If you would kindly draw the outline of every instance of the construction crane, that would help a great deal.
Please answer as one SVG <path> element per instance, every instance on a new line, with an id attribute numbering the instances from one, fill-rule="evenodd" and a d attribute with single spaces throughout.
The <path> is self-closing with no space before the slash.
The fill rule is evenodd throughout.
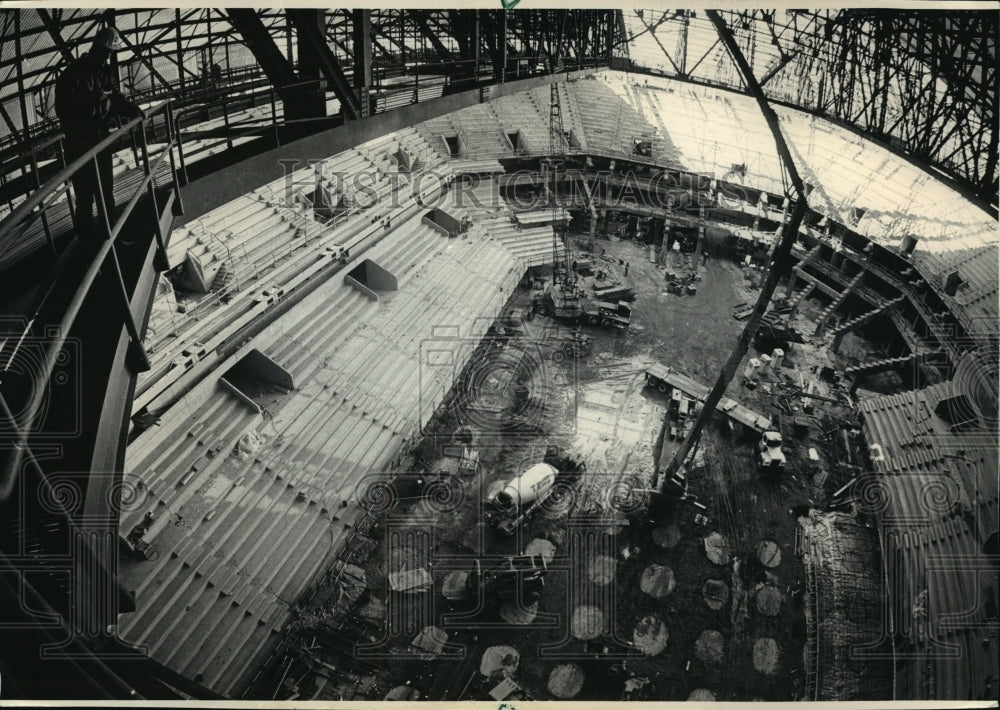
<path id="1" fill-rule="evenodd" d="M 571 280 L 568 265 L 561 260 L 559 253 L 561 225 L 558 191 L 560 168 L 565 161 L 566 151 L 558 83 L 554 80 L 550 85 L 549 149 L 548 153 L 549 175 L 551 182 L 550 198 L 553 212 L 553 276 L 554 286 L 568 286 Z M 554 60 L 550 66 L 550 72 L 555 73 L 556 62 Z M 562 283 L 559 283 L 559 273 L 562 272 Z M 564 247 L 563 254 L 567 254 Z"/>

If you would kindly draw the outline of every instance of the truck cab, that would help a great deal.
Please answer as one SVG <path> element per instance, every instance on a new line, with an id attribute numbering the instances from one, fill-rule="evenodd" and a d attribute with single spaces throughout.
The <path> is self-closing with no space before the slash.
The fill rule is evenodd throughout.
<path id="1" fill-rule="evenodd" d="M 758 465 L 761 469 L 769 471 L 781 471 L 785 468 L 786 459 L 781 447 L 782 445 L 782 437 L 780 432 L 774 430 L 764 431 L 758 446 L 757 456 L 758 460 Z"/>
<path id="2" fill-rule="evenodd" d="M 594 301 L 585 306 L 585 314 L 588 321 L 593 325 L 626 327 L 630 324 L 631 316 L 631 305 L 625 301 L 614 303 L 607 301 Z"/>
<path id="3" fill-rule="evenodd" d="M 558 473 L 556 468 L 546 463 L 539 463 L 532 466 L 519 476 L 506 482 L 498 481 L 491 486 L 487 498 L 488 504 L 487 515 L 494 527 L 506 534 L 512 534 L 519 524 L 548 498 Z"/>

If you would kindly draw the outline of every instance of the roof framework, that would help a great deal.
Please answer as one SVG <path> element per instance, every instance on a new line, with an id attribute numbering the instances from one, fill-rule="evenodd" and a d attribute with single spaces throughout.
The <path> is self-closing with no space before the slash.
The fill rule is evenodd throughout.
<path id="1" fill-rule="evenodd" d="M 769 99 L 783 102 L 847 124 L 954 178 L 990 204 L 997 203 L 997 14 L 991 11 L 829 10 L 815 11 L 742 10 L 721 12 Z M 705 12 L 685 10 L 372 10 L 360 11 L 371 20 L 370 51 L 374 82 L 421 68 L 479 77 L 482 82 L 503 81 L 517 64 L 569 66 L 592 61 L 745 91 L 741 78 Z M 125 89 L 137 94 L 173 95 L 182 101 L 203 83 L 211 67 L 263 71 L 224 8 L 144 10 L 27 9 L 0 11 L 0 141 L 10 142 L 43 133 L 54 126 L 50 88 L 67 58 L 85 50 L 97 26 L 113 23 L 122 32 L 125 46 L 117 56 Z M 355 61 L 354 27 L 361 14 L 351 10 L 326 10 L 325 35 L 331 55 L 351 78 Z M 294 67 L 300 64 L 299 31 L 283 9 L 257 11 L 278 49 Z"/>

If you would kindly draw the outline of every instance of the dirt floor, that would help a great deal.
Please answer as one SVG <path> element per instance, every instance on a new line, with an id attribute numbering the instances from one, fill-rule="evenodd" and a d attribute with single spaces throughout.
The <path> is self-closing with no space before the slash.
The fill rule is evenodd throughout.
<path id="1" fill-rule="evenodd" d="M 322 613 L 344 597 L 343 589 L 317 595 L 309 608 L 324 620 L 304 626 L 299 641 L 314 675 L 302 674 L 299 698 L 381 698 L 398 686 L 431 700 L 486 699 L 503 676 L 483 677 L 479 665 L 486 649 L 498 645 L 514 647 L 520 659 L 512 676 L 524 698 L 553 699 L 549 676 L 559 664 L 577 664 L 585 676 L 577 700 L 620 700 L 628 685 L 641 685 L 632 698 L 686 700 L 695 690 L 708 691 L 717 699 L 786 701 L 801 698 L 805 620 L 802 607 L 803 565 L 796 553 L 797 516 L 802 507 L 820 503 L 839 484 L 833 474 L 838 410 L 815 411 L 805 431 L 784 424 L 788 469 L 779 479 L 762 479 L 753 461 L 756 437 L 734 432 L 717 416 L 705 430 L 689 483 L 693 501 L 675 504 L 667 521 L 650 522 L 645 507 L 667 406 L 666 396 L 644 385 L 644 368 L 659 361 L 711 387 L 745 323 L 733 318 L 733 305 L 757 299 L 750 274 L 730 260 L 708 258 L 693 296 L 666 293 L 663 272 L 683 264 L 651 264 L 648 247 L 630 242 L 599 240 L 596 254 L 637 293 L 631 327 L 624 331 L 584 326 L 592 349 L 580 359 L 554 357 L 571 330 L 544 316 L 525 321 L 523 333 L 481 348 L 467 380 L 468 387 L 403 465 L 395 505 L 368 534 L 374 542 L 352 560 L 365 572 L 356 605 L 377 611 L 347 626 Z M 536 538 L 556 547 L 537 608 L 522 604 L 527 626 L 505 622 L 512 610 L 487 600 L 482 610 L 453 605 L 441 594 L 448 575 L 523 551 Z M 554 450 L 587 469 L 562 476 L 552 497 L 508 538 L 486 524 L 483 504 L 492 484 L 509 480 Z M 787 381 L 814 381 L 825 352 L 820 342 L 793 347 L 780 374 Z M 778 415 L 777 382 L 747 389 L 734 380 L 727 395 L 765 415 Z M 413 593 L 390 592 L 390 573 L 422 569 L 428 572 L 434 587 Z M 481 454 L 479 474 L 437 478 L 435 471 L 456 469 L 453 453 L 467 443 Z M 429 625 L 448 633 L 444 649 L 416 649 L 412 642 Z M 707 557 L 705 537 L 719 532 L 728 542 L 729 559 L 717 564 Z M 592 633 L 581 633 L 574 616 L 584 606 L 600 610 Z M 666 629 L 665 647 L 649 657 L 636 650 Z M 332 693 L 334 669 L 355 679 Z M 524 289 L 513 297 L 511 307 L 526 306 L 532 293 Z M 346 652 L 337 639 L 367 644 Z M 829 394 L 834 385 L 817 383 L 817 391 Z M 810 402 L 793 402 L 794 413 Z M 764 562 L 758 552 L 769 541 Z"/>

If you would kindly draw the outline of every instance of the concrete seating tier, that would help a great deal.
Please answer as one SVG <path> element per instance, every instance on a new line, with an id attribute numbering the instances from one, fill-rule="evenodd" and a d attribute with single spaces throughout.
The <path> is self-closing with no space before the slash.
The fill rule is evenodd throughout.
<path id="1" fill-rule="evenodd" d="M 417 163 L 417 169 L 427 170 L 445 164 L 448 158 L 443 152 L 439 140 L 430 140 L 422 133 L 413 127 L 408 127 L 396 132 L 396 136 L 403 147 Z"/>
<path id="2" fill-rule="evenodd" d="M 587 150 L 586 133 L 584 128 L 581 110 L 576 101 L 574 92 L 568 88 L 568 84 L 561 81 L 558 85 L 564 130 L 568 131 L 572 130 L 577 138 L 580 142 L 580 149 Z"/>
<path id="3" fill-rule="evenodd" d="M 230 302 L 224 306 L 220 304 L 213 308 L 197 307 L 180 316 L 181 320 L 170 333 L 161 334 L 152 345 L 150 354 L 152 369 L 140 375 L 136 392 L 137 398 L 166 374 L 185 350 L 210 352 L 212 341 L 221 342 L 234 324 L 243 322 L 250 311 L 255 310 L 258 297 L 256 288 L 250 287 L 264 277 L 274 286 L 288 286 L 310 270 L 322 266 L 320 258 L 321 250 L 339 236 L 332 233 L 308 243 L 303 239 L 290 239 L 283 244 L 268 247 L 266 232 L 262 229 L 247 255 L 256 255 L 257 261 L 252 263 L 249 258 L 232 261 L 239 275 L 240 293 L 230 293 Z M 261 249 L 269 249 L 261 255 Z"/>
<path id="4" fill-rule="evenodd" d="M 416 125 L 416 129 L 421 135 L 434 149 L 445 157 L 450 157 L 445 149 L 445 145 L 441 136 L 448 135 L 457 135 L 459 131 L 448 115 L 443 115 L 428 120 Z"/>
<path id="5" fill-rule="evenodd" d="M 516 93 L 491 100 L 497 107 L 497 111 L 501 117 L 510 119 L 513 127 L 520 132 L 522 139 L 526 145 L 529 153 L 536 154 L 547 154 L 549 142 L 548 115 L 548 108 L 543 113 L 534 97 L 537 89 L 528 91 Z M 548 107 L 548 96 L 546 92 L 544 105 Z"/>
<path id="6" fill-rule="evenodd" d="M 486 235 L 500 243 L 516 257 L 525 261 L 529 265 L 552 263 L 552 230 L 550 226 L 520 229 L 508 220 L 500 219 L 491 221 L 483 225 Z M 560 249 L 560 255 L 564 250 Z"/>
<path id="7" fill-rule="evenodd" d="M 468 107 L 451 115 L 452 122 L 459 128 L 465 144 L 465 152 L 467 157 L 485 158 L 511 155 L 513 151 L 503 135 L 503 128 L 497 115 L 487 103 Z"/>
<path id="8" fill-rule="evenodd" d="M 850 226 L 853 207 L 861 207 L 866 211 L 853 229 L 888 246 L 897 246 L 901 235 L 912 234 L 922 237 L 918 249 L 937 251 L 998 242 L 997 223 L 948 186 L 899 156 L 846 130 L 799 111 L 775 106 L 785 138 L 804 180 L 813 185 L 809 205 Z M 584 117 L 600 116 L 600 121 L 610 120 L 612 111 L 593 104 L 585 94 L 595 92 L 594 86 L 604 84 L 653 124 L 678 151 L 680 164 L 687 169 L 723 176 L 735 162 L 747 165 L 747 184 L 777 194 L 784 194 L 780 165 L 772 139 L 752 97 L 707 87 L 697 87 L 663 78 L 644 78 L 641 86 L 615 72 L 601 72 L 599 81 L 582 80 L 568 84 L 576 89 L 578 103 L 585 108 Z"/>
<path id="9" fill-rule="evenodd" d="M 416 409 L 420 402 L 419 382 L 424 373 L 418 368 L 422 343 L 433 338 L 436 326 L 458 327 L 462 338 L 470 338 L 468 326 L 476 316 L 499 306 L 503 299 L 496 289 L 515 265 L 510 256 L 501 249 L 470 240 L 449 240 L 441 235 L 441 249 L 397 292 L 380 300 L 378 312 L 366 327 L 358 329 L 354 337 L 344 345 L 337 358 L 330 365 L 332 373 L 328 384 L 363 410 L 397 431 L 405 431 L 416 423 Z"/>
<path id="10" fill-rule="evenodd" d="M 375 245 L 363 253 L 397 274 L 399 290 L 371 301 L 334 275 L 245 347 L 258 349 L 289 370 L 296 388 L 269 408 L 266 419 L 226 390 L 195 387 L 162 415 L 160 425 L 140 435 L 128 448 L 127 470 L 141 471 L 149 499 L 123 518 L 122 533 L 127 534 L 151 506 L 157 517 L 143 539 L 151 545 L 149 559 L 123 559 L 122 582 L 136 590 L 137 612 L 121 616 L 120 633 L 130 643 L 147 644 L 153 658 L 220 693 L 237 696 L 254 664 L 270 651 L 295 602 L 345 542 L 358 515 L 357 498 L 371 472 L 384 471 L 435 409 L 492 319 L 498 314 L 524 272 L 513 253 L 500 243 L 470 237 L 448 238 L 419 220 L 424 211 L 408 196 L 387 232 L 377 217 L 363 212 L 333 232 L 344 245 Z M 443 337 L 457 359 L 451 368 L 423 374 L 420 358 L 426 340 L 440 337 L 438 325 L 461 337 Z M 231 455 L 242 434 L 253 429 L 265 438 L 263 446 L 250 456 Z"/>
<path id="11" fill-rule="evenodd" d="M 916 250 L 912 258 L 913 263 L 949 305 L 969 334 L 984 337 L 995 337 L 996 329 L 998 281 L 998 249 L 995 244 L 984 247 L 932 252 Z M 945 281 L 951 272 L 957 272 L 966 284 L 950 297 L 944 290 Z"/>
<path id="12" fill-rule="evenodd" d="M 237 323 L 243 323 L 257 296 L 247 288 L 265 279 L 271 287 L 286 287 L 308 268 L 314 268 L 322 250 L 327 245 L 336 244 L 346 247 L 355 255 L 385 235 L 384 231 L 373 227 L 386 215 L 402 221 L 420 209 L 411 196 L 400 198 L 397 210 L 389 198 L 393 183 L 386 179 L 378 187 L 381 200 L 373 206 L 329 227 L 302 218 L 286 208 L 271 206 L 261 200 L 274 200 L 280 185 L 273 183 L 255 191 L 256 199 L 241 197 L 204 216 L 197 225 L 177 231 L 179 246 L 211 252 L 211 259 L 224 261 L 232 274 L 228 289 L 230 303 L 224 306 L 218 302 L 218 294 L 208 295 L 193 313 L 179 315 L 179 323 L 168 332 L 158 335 L 152 345 L 152 370 L 142 374 L 137 389 L 137 406 L 144 406 L 143 393 L 170 371 L 186 349 L 210 351 L 209 345 Z M 350 169 L 372 163 L 352 149 L 326 162 L 325 170 Z M 419 187 L 428 195 L 441 188 L 440 181 L 426 180 Z M 236 230 L 223 235 L 226 241 L 206 231 L 230 224 Z M 296 180 L 307 180 L 310 174 L 302 173 Z M 409 189 L 404 181 L 396 183 L 403 190 Z M 228 242 L 229 253 L 222 251 Z"/>
<path id="13" fill-rule="evenodd" d="M 580 113 L 588 146 L 598 150 L 631 154 L 634 139 L 641 138 L 651 139 L 653 159 L 662 161 L 668 152 L 663 145 L 664 141 L 655 135 L 656 129 L 631 105 L 622 99 L 611 85 L 592 80 L 580 80 L 566 86 L 572 88 Z M 619 86 L 618 90 L 624 92 L 624 86 Z"/>
<path id="14" fill-rule="evenodd" d="M 402 239 L 385 239 L 366 256 L 397 277 L 397 285 L 401 288 L 414 272 L 419 270 L 425 262 L 446 246 L 447 240 L 439 231 L 419 219 L 412 219 L 398 228 Z"/>

